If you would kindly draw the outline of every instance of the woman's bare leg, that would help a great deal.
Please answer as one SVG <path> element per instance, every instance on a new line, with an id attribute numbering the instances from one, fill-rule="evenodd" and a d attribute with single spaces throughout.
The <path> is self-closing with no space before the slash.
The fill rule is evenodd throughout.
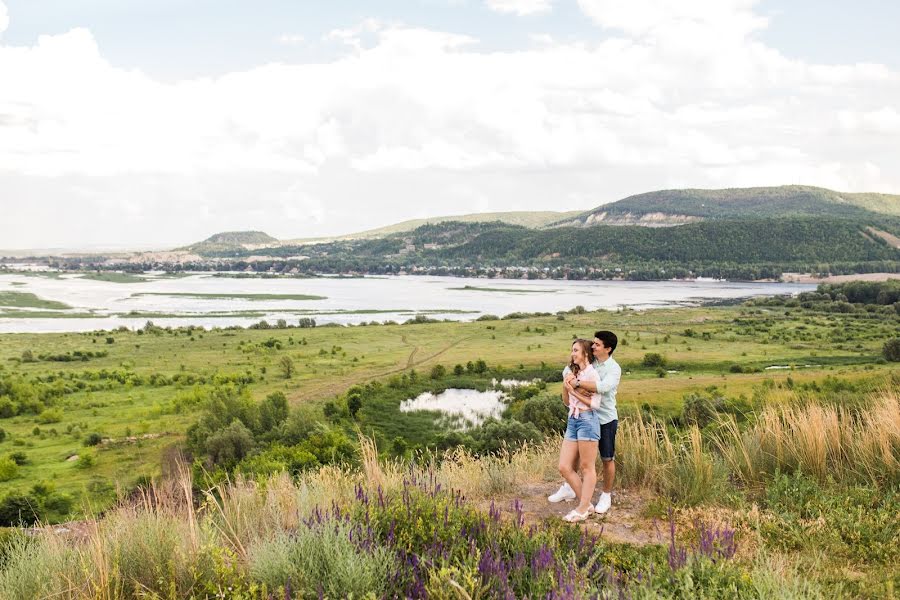
<path id="1" fill-rule="evenodd" d="M 580 489 L 574 489 L 579 498 L 578 512 L 584 513 L 590 505 L 596 484 L 597 479 L 596 468 L 596 461 L 599 449 L 597 441 L 577 441 L 579 464 L 582 479 Z"/>
<path id="2" fill-rule="evenodd" d="M 558 469 L 563 478 L 567 481 L 577 497 L 580 497 L 580 492 L 582 485 L 581 480 L 575 470 L 578 461 L 581 442 L 577 442 L 573 440 L 563 440 L 560 455 Z"/>

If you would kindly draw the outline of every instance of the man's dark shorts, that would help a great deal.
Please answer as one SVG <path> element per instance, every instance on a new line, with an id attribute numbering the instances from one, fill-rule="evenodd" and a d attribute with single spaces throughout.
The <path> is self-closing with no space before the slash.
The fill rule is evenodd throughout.
<path id="1" fill-rule="evenodd" d="M 600 435 L 599 450 L 600 456 L 603 461 L 610 461 L 615 459 L 615 440 L 618 422 L 617 419 L 608 423 L 600 425 Z"/>

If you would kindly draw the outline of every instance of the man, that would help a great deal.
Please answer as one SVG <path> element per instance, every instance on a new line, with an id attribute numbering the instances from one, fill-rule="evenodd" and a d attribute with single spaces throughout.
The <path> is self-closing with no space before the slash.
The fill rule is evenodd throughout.
<path id="1" fill-rule="evenodd" d="M 578 382 L 571 373 L 565 377 L 566 384 L 574 388 L 574 393 L 583 397 L 586 403 L 590 405 L 590 396 L 595 393 L 600 395 L 599 406 L 593 407 L 599 416 L 601 428 L 600 449 L 599 453 L 603 464 L 603 483 L 602 492 L 593 511 L 599 514 L 605 514 L 611 507 L 611 494 L 615 473 L 615 442 L 618 420 L 616 405 L 616 395 L 621 376 L 621 366 L 611 357 L 617 346 L 617 336 L 610 331 L 602 330 L 596 332 L 592 344 L 594 359 L 593 365 L 599 376 L 599 381 L 595 383 L 590 381 Z M 547 498 L 551 502 L 575 499 L 575 493 L 568 484 L 564 483 L 557 492 Z"/>

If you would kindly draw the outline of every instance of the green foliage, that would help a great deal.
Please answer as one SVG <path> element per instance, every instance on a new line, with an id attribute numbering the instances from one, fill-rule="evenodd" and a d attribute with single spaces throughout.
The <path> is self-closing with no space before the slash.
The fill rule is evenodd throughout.
<path id="1" fill-rule="evenodd" d="M 206 456 L 210 465 L 231 467 L 248 455 L 255 445 L 252 433 L 240 420 L 235 419 L 231 424 L 220 430 L 213 432 L 206 438 L 205 443 Z"/>
<path id="2" fill-rule="evenodd" d="M 64 415 L 60 409 L 46 409 L 39 414 L 37 420 L 40 424 L 49 424 L 61 422 Z"/>
<path id="3" fill-rule="evenodd" d="M 517 418 L 524 423 L 532 425 L 546 435 L 560 435 L 565 431 L 567 414 L 567 409 L 557 394 L 543 394 L 526 399 L 517 413 Z"/>
<path id="4" fill-rule="evenodd" d="M 870 487 L 838 487 L 831 485 L 821 486 L 798 472 L 794 475 L 778 474 L 766 488 L 765 503 L 773 518 L 760 522 L 760 530 L 769 546 L 783 550 L 808 550 L 827 558 L 829 562 L 843 564 L 860 562 L 877 565 L 896 565 L 900 560 L 900 545 L 896 544 L 900 536 L 900 492 L 895 489 L 878 490 Z"/>
<path id="5" fill-rule="evenodd" d="M 475 442 L 477 450 L 484 453 L 496 453 L 504 449 L 513 450 L 520 448 L 524 443 L 535 443 L 541 440 L 543 436 L 536 426 L 530 423 L 523 423 L 516 420 L 511 419 L 502 421 L 488 420 L 479 427 L 469 432 Z"/>
<path id="6" fill-rule="evenodd" d="M 286 379 L 291 379 L 295 371 L 294 361 L 288 356 L 284 356 L 279 360 L 279 365 L 283 374 Z"/>
<path id="7" fill-rule="evenodd" d="M 84 446 L 96 446 L 101 444 L 103 438 L 101 434 L 97 432 L 92 432 L 86 436 L 83 442 Z"/>
<path id="8" fill-rule="evenodd" d="M 19 471 L 17 462 L 8 457 L 0 458 L 0 482 L 5 482 L 18 477 Z"/>
<path id="9" fill-rule="evenodd" d="M 266 476 L 282 472 L 286 472 L 296 477 L 300 475 L 307 470 L 321 465 L 316 456 L 301 446 L 286 446 L 275 444 L 262 452 L 243 459 L 236 467 L 236 471 L 249 475 L 258 476 Z"/>
<path id="10" fill-rule="evenodd" d="M 884 343 L 882 350 L 882 354 L 885 359 L 892 362 L 900 362 L 900 338 L 894 338 Z"/>
<path id="11" fill-rule="evenodd" d="M 260 402 L 258 410 L 259 420 L 259 429 L 261 433 L 271 432 L 278 427 L 287 419 L 289 412 L 287 398 L 283 392 L 274 392 L 269 394 Z"/>
<path id="12" fill-rule="evenodd" d="M 354 525 L 339 522 L 334 524 L 328 523 L 308 528 L 303 527 L 291 536 L 281 535 L 264 543 L 255 551 L 249 568 L 251 575 L 271 589 L 287 587 L 302 597 L 363 598 L 373 592 L 378 598 L 386 592 L 395 557 L 387 548 L 377 546 L 373 548 L 363 549 L 353 542 Z"/>
<path id="13" fill-rule="evenodd" d="M 430 378 L 435 380 L 442 379 L 446 374 L 446 369 L 442 364 L 438 364 L 433 366 L 430 372 Z"/>
<path id="14" fill-rule="evenodd" d="M 14 494 L 7 494 L 0 502 L 0 525 L 17 526 L 23 524 L 30 525 L 39 520 L 41 512 L 39 500 L 33 496 L 13 493 Z"/>
<path id="15" fill-rule="evenodd" d="M 641 362 L 642 366 L 649 368 L 655 368 L 664 367 L 667 363 L 666 358 L 662 355 L 658 353 L 646 353 L 643 357 Z"/>

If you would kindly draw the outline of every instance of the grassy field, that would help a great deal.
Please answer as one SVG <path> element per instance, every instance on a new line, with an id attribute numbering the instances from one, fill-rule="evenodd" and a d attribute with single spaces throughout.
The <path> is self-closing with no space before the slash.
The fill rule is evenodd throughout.
<path id="1" fill-rule="evenodd" d="M 830 376 L 850 380 L 869 379 L 896 369 L 879 358 L 883 340 L 897 335 L 897 323 L 860 315 L 792 313 L 756 308 L 726 307 L 670 310 L 604 312 L 496 321 L 269 330 L 163 331 L 148 333 L 127 331 L 59 334 L 9 334 L 0 336 L 0 373 L 32 380 L 54 380 L 70 389 L 58 401 L 60 420 L 42 423 L 40 414 L 23 414 L 0 420 L 7 435 L 0 452 L 23 451 L 28 457 L 15 478 L 0 484 L 0 493 L 29 488 L 35 480 L 52 480 L 60 490 L 83 495 L 85 483 L 101 479 L 111 486 L 132 484 L 137 476 L 158 474 L 163 450 L 180 442 L 187 427 L 196 420 L 197 405 L 188 397 L 212 387 L 216 377 L 245 377 L 252 380 L 246 387 L 255 400 L 280 390 L 292 405 L 320 405 L 354 386 L 416 370 L 423 375 L 438 363 L 448 368 L 481 358 L 493 369 L 562 369 L 573 337 L 590 337 L 595 328 L 608 328 L 620 333 L 620 345 L 615 356 L 627 371 L 618 396 L 622 408 L 649 406 L 661 415 L 678 415 L 685 394 L 715 387 L 730 396 L 751 396 L 763 385 L 812 382 Z M 144 435 L 160 436 L 86 448 L 81 443 L 90 432 L 114 439 Z M 76 360 L 41 360 L 36 357 L 100 351 L 106 355 Z M 87 452 L 97 455 L 94 466 L 81 470 L 66 458 Z M 641 366 L 647 353 L 657 353 L 665 360 L 665 369 Z M 296 372 L 287 380 L 278 367 L 285 355 L 296 364 Z M 154 375 L 169 380 L 165 385 L 148 383 Z M 792 368 L 767 371 L 771 365 Z M 735 374 L 736 365 L 750 372 Z M 24 353 L 36 359 L 24 363 Z"/>
<path id="2" fill-rule="evenodd" d="M 328 298 L 317 295 L 295 294 L 264 294 L 242 293 L 202 293 L 180 292 L 144 292 L 132 295 L 136 297 L 143 296 L 156 296 L 181 297 L 199 299 L 242 299 L 254 301 L 273 300 L 323 300 Z"/>
<path id="3" fill-rule="evenodd" d="M 62 302 L 48 300 L 39 298 L 35 294 L 27 292 L 9 291 L 0 291 L 0 307 L 17 308 L 34 308 L 56 310 L 73 308 Z"/>
<path id="4" fill-rule="evenodd" d="M 142 283 L 147 281 L 147 278 L 141 276 L 128 273 L 120 272 L 105 271 L 103 272 L 90 272 L 79 275 L 79 279 L 84 279 L 96 281 L 115 283 Z"/>

